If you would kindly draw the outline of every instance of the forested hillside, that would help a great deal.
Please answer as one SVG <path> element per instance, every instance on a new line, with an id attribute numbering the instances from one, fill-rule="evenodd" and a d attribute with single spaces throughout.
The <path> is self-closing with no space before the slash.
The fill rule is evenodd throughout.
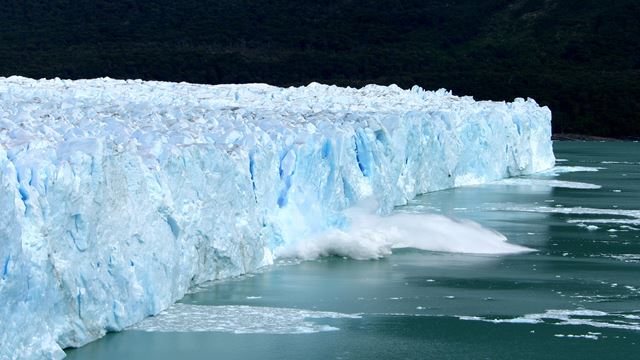
<path id="1" fill-rule="evenodd" d="M 333 84 L 359 86 L 369 83 L 388 84 L 395 83 L 405 88 L 417 84 L 427 89 L 448 88 L 461 95 L 473 95 L 478 99 L 511 100 L 515 97 L 532 97 L 551 108 L 554 114 L 554 132 L 640 138 L 640 1 L 634 0 L 451 0 L 299 0 L 295 1 L 275 0 L 258 1 L 240 0 L 5 0 L 0 3 L 0 76 L 19 75 L 34 77 L 89 78 L 102 76 L 205 83 L 265 82 L 276 85 L 301 85 L 314 81 Z"/>

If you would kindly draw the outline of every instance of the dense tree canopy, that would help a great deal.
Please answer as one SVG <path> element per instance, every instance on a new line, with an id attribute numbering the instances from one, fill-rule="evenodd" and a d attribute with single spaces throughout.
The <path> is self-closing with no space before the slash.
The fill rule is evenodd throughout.
<path id="1" fill-rule="evenodd" d="M 531 97 L 551 108 L 554 114 L 554 131 L 621 137 L 640 136 L 640 2 L 633 0 L 427 0 L 260 0 L 4 0 L 0 4 L 0 76 L 19 75 L 34 77 L 86 78 L 103 76 L 203 83 L 265 82 L 276 85 L 302 85 L 313 81 L 343 85 L 359 86 L 369 83 L 392 84 L 408 87 L 417 84 L 427 89 L 448 88 L 458 94 L 473 95 L 479 99 L 510 100 L 516 97 Z"/>

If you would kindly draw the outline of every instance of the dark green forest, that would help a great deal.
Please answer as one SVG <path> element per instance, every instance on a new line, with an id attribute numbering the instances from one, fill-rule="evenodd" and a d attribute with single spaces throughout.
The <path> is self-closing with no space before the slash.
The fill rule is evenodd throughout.
<path id="1" fill-rule="evenodd" d="M 263 82 L 283 86 L 308 84 L 313 81 L 330 84 L 360 86 L 370 83 L 398 85 L 405 88 L 417 84 L 427 89 L 447 88 L 460 95 L 473 95 L 476 99 L 511 100 L 516 97 L 531 97 L 552 109 L 554 132 L 587 134 L 614 137 L 640 137 L 640 1 L 634 0 L 356 0 L 296 0 L 199 0 L 2 0 L 0 4 L 0 76 L 20 75 L 36 78 L 91 78 L 95 77 L 130 78 L 215 84 L 226 83 Z"/>

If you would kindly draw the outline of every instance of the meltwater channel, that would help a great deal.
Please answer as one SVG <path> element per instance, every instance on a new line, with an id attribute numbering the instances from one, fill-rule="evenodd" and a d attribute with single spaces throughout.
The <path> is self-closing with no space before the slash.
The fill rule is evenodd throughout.
<path id="1" fill-rule="evenodd" d="M 309 261 L 283 261 L 256 274 L 207 284 L 198 288 L 167 311 L 120 333 L 112 333 L 79 349 L 67 349 L 68 359 L 304 359 L 551 358 L 634 358 L 640 349 L 640 144 L 631 142 L 554 142 L 557 165 L 553 171 L 523 178 L 509 179 L 485 185 L 458 188 L 423 195 L 395 212 L 439 214 L 456 219 L 469 219 L 505 235 L 509 243 L 536 250 L 507 255 L 477 255 L 395 248 L 393 254 L 380 260 L 359 261 L 335 256 Z"/>

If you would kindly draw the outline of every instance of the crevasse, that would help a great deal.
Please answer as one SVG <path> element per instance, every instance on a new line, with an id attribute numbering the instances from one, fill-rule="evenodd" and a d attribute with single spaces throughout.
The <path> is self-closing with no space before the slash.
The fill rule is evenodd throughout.
<path id="1" fill-rule="evenodd" d="M 214 86 L 105 79 L 69 81 L 12 77 L 0 79 L 0 358 L 61 358 L 65 347 L 80 346 L 109 332 L 120 330 L 162 310 L 183 296 L 188 287 L 205 281 L 242 274 L 272 263 L 274 249 L 331 228 L 347 226 L 343 210 L 365 198 L 375 198 L 383 215 L 420 193 L 541 171 L 554 165 L 549 109 L 520 98 L 511 103 L 477 101 L 442 90 L 431 92 L 415 87 L 410 90 L 371 85 L 358 89 L 313 84 L 296 88 L 281 88 L 260 84 Z"/>

